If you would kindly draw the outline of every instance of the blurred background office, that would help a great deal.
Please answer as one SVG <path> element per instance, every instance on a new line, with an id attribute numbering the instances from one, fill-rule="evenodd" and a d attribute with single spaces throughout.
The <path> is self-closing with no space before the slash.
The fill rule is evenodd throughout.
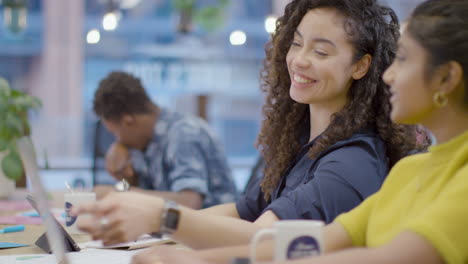
<path id="1" fill-rule="evenodd" d="M 96 148 L 99 144 L 106 145 L 106 139 L 96 143 L 96 117 L 92 111 L 92 98 L 99 81 L 113 70 L 127 71 L 141 78 L 145 87 L 154 101 L 160 105 L 182 112 L 188 112 L 205 118 L 216 131 L 227 154 L 238 188 L 242 189 L 257 158 L 257 153 L 254 144 L 260 126 L 263 98 L 259 88 L 259 76 L 264 54 L 264 47 L 274 29 L 275 17 L 280 16 L 288 0 L 30 0 L 1 0 L 0 55 L 0 75 L 10 81 L 12 87 L 39 97 L 43 103 L 43 108 L 31 116 L 33 137 L 46 185 L 52 189 L 64 189 L 63 181 L 67 181 L 76 186 L 91 187 L 96 174 L 103 175 L 102 165 L 94 162 L 99 153 Z M 401 20 L 405 19 L 411 11 L 422 0 L 381 0 L 396 10 Z"/>

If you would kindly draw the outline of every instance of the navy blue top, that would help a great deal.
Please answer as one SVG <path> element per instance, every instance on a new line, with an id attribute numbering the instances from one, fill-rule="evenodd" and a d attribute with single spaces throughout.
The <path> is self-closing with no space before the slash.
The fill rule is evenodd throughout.
<path id="1" fill-rule="evenodd" d="M 328 223 L 332 222 L 336 216 L 357 206 L 366 198 L 378 190 L 383 182 L 388 172 L 388 164 L 385 144 L 379 136 L 370 131 L 358 133 L 347 139 L 338 142 L 321 152 L 314 161 L 308 157 L 307 153 L 315 140 L 303 146 L 295 160 L 292 162 L 272 194 L 270 202 L 266 202 L 260 184 L 262 177 L 253 180 L 239 200 L 236 205 L 240 217 L 245 220 L 254 221 L 262 214 L 271 209 L 279 219 L 309 219 L 322 220 Z"/>

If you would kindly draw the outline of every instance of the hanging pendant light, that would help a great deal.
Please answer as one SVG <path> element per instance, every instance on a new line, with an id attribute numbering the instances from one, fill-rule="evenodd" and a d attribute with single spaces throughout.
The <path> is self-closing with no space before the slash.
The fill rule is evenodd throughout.
<path id="1" fill-rule="evenodd" d="M 27 0 L 3 0 L 2 4 L 4 11 L 3 9 L 4 26 L 7 32 L 12 35 L 19 35 L 24 32 L 27 26 Z"/>

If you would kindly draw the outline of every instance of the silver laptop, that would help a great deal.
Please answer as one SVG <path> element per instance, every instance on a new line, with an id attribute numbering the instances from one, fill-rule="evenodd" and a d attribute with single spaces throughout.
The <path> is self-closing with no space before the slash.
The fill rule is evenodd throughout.
<path id="1" fill-rule="evenodd" d="M 56 223 L 55 219 L 50 210 L 47 201 L 47 194 L 40 178 L 39 171 L 36 161 L 36 157 L 35 150 L 30 138 L 23 137 L 23 138 L 17 141 L 17 145 L 25 170 L 26 174 L 30 181 L 32 186 L 33 196 L 35 197 L 37 208 L 41 215 L 42 219 L 47 231 L 46 234 L 48 242 L 52 252 L 56 257 L 58 264 L 68 264 L 69 262 L 65 254 L 65 243 L 64 238 L 59 228 Z"/>
<path id="2" fill-rule="evenodd" d="M 24 168 L 32 186 L 35 208 L 41 216 L 46 228 L 46 236 L 49 248 L 54 256 L 49 255 L 45 258 L 39 258 L 36 263 L 35 259 L 27 262 L 32 264 L 35 263 L 82 264 L 82 263 L 93 264 L 111 263 L 116 264 L 127 264 L 131 262 L 132 255 L 136 254 L 140 250 L 125 251 L 106 249 L 85 249 L 78 252 L 71 252 L 64 254 L 68 251 L 78 251 L 79 249 L 71 238 L 61 226 L 54 217 L 48 205 L 46 192 L 41 180 L 39 173 L 39 169 L 36 162 L 36 156 L 34 148 L 30 139 L 24 139 L 18 140 L 17 144 L 23 163 Z M 71 242 L 74 250 L 68 250 L 67 243 Z M 15 259 L 11 259 L 11 261 L 6 263 L 16 263 Z M 56 263 L 48 258 L 54 258 L 55 255 Z"/>

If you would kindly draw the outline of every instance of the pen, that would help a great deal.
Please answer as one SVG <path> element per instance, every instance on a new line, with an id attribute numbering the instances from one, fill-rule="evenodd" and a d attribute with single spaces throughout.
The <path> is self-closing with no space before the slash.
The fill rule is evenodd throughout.
<path id="1" fill-rule="evenodd" d="M 4 233 L 17 232 L 24 231 L 25 227 L 24 225 L 14 225 L 16 226 L 5 227 L 7 228 L 0 229 L 0 233 Z"/>
<path id="2" fill-rule="evenodd" d="M 40 215 L 36 212 L 24 212 L 20 214 L 22 215 L 20 216 L 35 217 L 40 217 Z"/>

